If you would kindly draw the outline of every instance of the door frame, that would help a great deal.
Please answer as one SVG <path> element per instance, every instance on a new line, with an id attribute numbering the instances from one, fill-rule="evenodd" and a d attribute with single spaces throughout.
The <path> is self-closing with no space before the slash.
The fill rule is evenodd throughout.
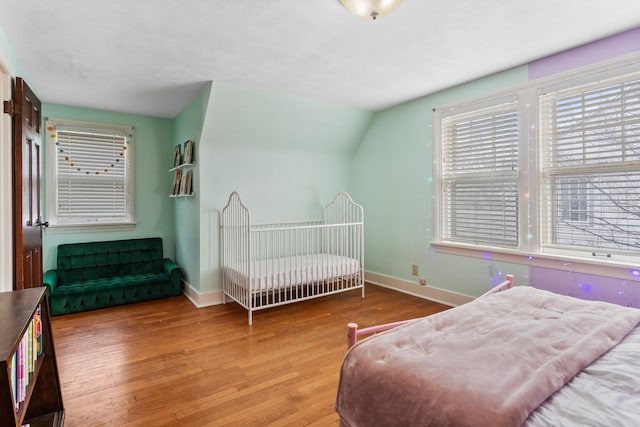
<path id="1" fill-rule="evenodd" d="M 14 269 L 13 254 L 13 161 L 12 154 L 13 150 L 12 121 L 10 114 L 4 114 L 3 101 L 13 99 L 12 87 L 13 77 L 0 59 L 0 291 L 12 291 L 14 279 L 13 274 Z"/>

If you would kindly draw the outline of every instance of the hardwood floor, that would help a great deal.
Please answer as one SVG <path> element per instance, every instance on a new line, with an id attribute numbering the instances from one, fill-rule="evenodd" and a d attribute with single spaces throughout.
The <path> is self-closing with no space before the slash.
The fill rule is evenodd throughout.
<path id="1" fill-rule="evenodd" d="M 372 285 L 367 285 L 365 299 L 358 290 L 256 312 L 253 326 L 247 326 L 247 312 L 234 303 L 197 309 L 183 296 L 51 318 L 65 409 L 65 427 L 107 426 L 337 426 L 339 419 L 334 407 L 339 371 L 346 348 L 346 323 L 356 321 L 362 327 L 427 315 L 448 308 L 442 305 Z"/>

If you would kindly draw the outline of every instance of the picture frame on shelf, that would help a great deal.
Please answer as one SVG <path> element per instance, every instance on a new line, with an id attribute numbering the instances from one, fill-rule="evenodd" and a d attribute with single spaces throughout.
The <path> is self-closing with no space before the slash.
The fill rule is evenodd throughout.
<path id="1" fill-rule="evenodd" d="M 176 146 L 174 152 L 174 162 L 173 167 L 176 168 L 182 164 L 182 160 L 181 145 L 179 144 L 177 145 Z"/>
<path id="2" fill-rule="evenodd" d="M 194 147 L 193 146 L 194 144 L 192 140 L 187 140 L 184 144 L 184 150 L 183 163 L 186 164 L 192 164 L 194 160 L 193 151 Z"/>

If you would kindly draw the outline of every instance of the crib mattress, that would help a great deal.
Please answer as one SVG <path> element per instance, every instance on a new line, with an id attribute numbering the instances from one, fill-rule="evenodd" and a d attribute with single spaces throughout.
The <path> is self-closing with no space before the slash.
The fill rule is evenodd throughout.
<path id="1" fill-rule="evenodd" d="M 227 267 L 227 276 L 237 284 L 245 284 L 250 282 L 252 291 L 257 292 L 268 290 L 307 284 L 312 284 L 345 277 L 357 274 L 360 270 L 359 260 L 353 258 L 337 255 L 322 253 L 258 260 L 250 262 L 251 269 L 250 278 L 246 271 L 246 266 L 232 265 Z"/>

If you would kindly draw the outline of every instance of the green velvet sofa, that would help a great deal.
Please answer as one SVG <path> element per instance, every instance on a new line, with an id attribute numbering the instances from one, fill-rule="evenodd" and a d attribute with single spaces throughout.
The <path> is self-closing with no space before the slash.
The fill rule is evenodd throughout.
<path id="1" fill-rule="evenodd" d="M 44 276 L 44 284 L 48 287 L 51 315 L 58 315 L 177 295 L 181 294 L 181 281 L 182 275 L 180 267 L 170 259 L 163 257 L 162 238 L 145 238 L 111 241 L 65 244 L 58 246 L 56 269 L 47 271 Z"/>

